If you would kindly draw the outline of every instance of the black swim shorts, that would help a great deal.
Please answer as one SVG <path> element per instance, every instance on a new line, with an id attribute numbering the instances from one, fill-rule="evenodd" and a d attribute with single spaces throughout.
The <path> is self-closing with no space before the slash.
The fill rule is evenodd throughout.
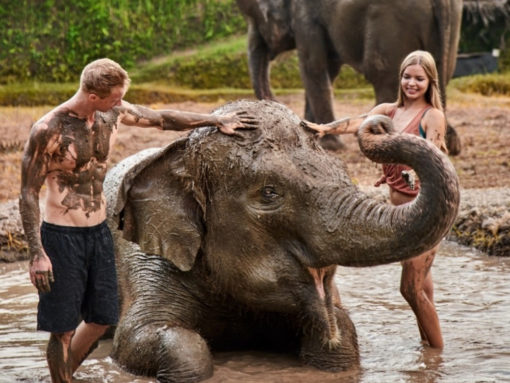
<path id="1" fill-rule="evenodd" d="M 47 293 L 39 293 L 39 300 L 37 320 L 37 329 L 54 333 L 60 333 L 74 330 L 82 319 L 87 323 L 94 323 L 104 325 L 113 325 L 117 323 L 119 310 L 118 303 L 117 283 L 112 236 L 106 222 L 90 227 L 72 227 L 55 225 L 43 222 L 41 229 L 41 238 L 44 249 L 52 263 L 55 282 L 51 284 L 51 291 Z"/>

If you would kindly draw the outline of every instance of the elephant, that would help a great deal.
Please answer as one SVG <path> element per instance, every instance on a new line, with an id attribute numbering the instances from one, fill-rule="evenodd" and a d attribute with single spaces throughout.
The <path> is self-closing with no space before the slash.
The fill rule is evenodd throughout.
<path id="1" fill-rule="evenodd" d="M 120 320 L 114 335 L 112 356 L 120 366 L 135 374 L 154 376 L 161 382 L 194 382 L 209 378 L 213 374 L 212 351 L 254 349 L 286 352 L 302 360 L 304 364 L 328 371 L 357 370 L 360 363 L 356 330 L 346 308 L 342 306 L 337 288 L 333 280 L 337 266 L 367 267 L 407 259 L 435 246 L 447 233 L 454 221 L 459 205 L 459 184 L 454 168 L 447 157 L 427 141 L 415 136 L 396 134 L 386 116 L 376 116 L 365 121 L 358 134 L 361 149 L 371 160 L 405 163 L 413 167 L 422 181 L 421 193 L 412 203 L 395 207 L 366 195 L 352 183 L 341 160 L 321 147 L 313 131 L 290 109 L 276 101 L 236 100 L 212 112 L 219 115 L 243 110 L 258 120 L 257 129 L 237 130 L 235 135 L 220 134 L 215 127 L 200 128 L 162 148 L 147 149 L 123 160 L 109 171 L 105 180 L 108 222 L 114 237 L 121 304 Z"/>
<path id="2" fill-rule="evenodd" d="M 337 76 L 343 64 L 347 64 L 363 75 L 373 85 L 377 104 L 396 101 L 399 84 L 399 67 L 403 58 L 412 51 L 420 49 L 429 51 L 434 57 L 438 68 L 441 94 L 445 97 L 445 89 L 454 72 L 462 17 L 462 0 L 416 0 L 404 1 L 382 0 L 235 0 L 248 23 L 248 56 L 250 76 L 257 99 L 275 99 L 270 89 L 269 72 L 270 62 L 282 52 L 297 49 L 301 75 L 305 90 L 305 119 L 319 123 L 326 123 L 334 120 L 332 92 L 332 83 Z M 461 142 L 454 128 L 448 125 L 446 137 L 447 147 L 452 156 L 461 152 Z"/>

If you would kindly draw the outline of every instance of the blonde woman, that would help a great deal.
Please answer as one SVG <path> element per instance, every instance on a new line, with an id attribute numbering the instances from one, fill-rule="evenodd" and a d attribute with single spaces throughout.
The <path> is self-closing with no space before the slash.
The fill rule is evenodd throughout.
<path id="1" fill-rule="evenodd" d="M 390 117 L 397 131 L 418 135 L 434 143 L 437 147 L 446 152 L 445 138 L 446 126 L 446 120 L 443 111 L 440 92 L 438 86 L 438 73 L 434 59 L 429 52 L 417 50 L 411 53 L 403 60 L 399 71 L 400 85 L 396 102 L 379 104 L 370 111 L 368 115 L 381 114 Z M 438 246 L 418 256 L 402 262 L 401 293 L 413 310 L 416 316 L 422 340 L 432 347 L 441 349 L 444 345 L 438 316 L 433 302 L 433 284 L 430 270 L 438 247 Z M 377 181 L 376 186 L 386 183 L 389 187 L 389 196 L 392 204 L 399 205 L 412 201 L 420 191 L 420 185 L 418 180 L 414 181 L 410 175 L 410 168 L 399 164 L 383 164 L 383 176 Z M 306 122 L 310 127 L 318 132 L 320 136 L 327 134 L 343 134 L 356 132 L 365 115 L 354 119 L 343 119 L 324 125 L 320 125 Z"/>

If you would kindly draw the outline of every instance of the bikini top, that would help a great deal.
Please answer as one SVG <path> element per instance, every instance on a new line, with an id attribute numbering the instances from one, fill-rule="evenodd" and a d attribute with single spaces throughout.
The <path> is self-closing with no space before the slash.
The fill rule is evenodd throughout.
<path id="1" fill-rule="evenodd" d="M 419 112 L 416 115 L 408 124 L 405 129 L 401 130 L 404 132 L 413 134 L 418 135 L 423 138 L 426 138 L 426 133 L 423 128 L 422 123 L 423 118 L 426 114 L 432 107 L 431 105 L 427 105 Z M 398 107 L 394 107 L 388 114 L 389 118 L 393 119 L 395 114 Z"/>
<path id="2" fill-rule="evenodd" d="M 376 184 L 386 183 L 393 189 L 410 196 L 415 196 L 418 194 L 420 187 L 419 180 L 416 180 L 415 187 L 412 189 L 404 179 L 401 171 L 410 170 L 410 168 L 401 164 L 383 164 L 383 176 Z M 421 120 L 432 106 L 428 105 L 416 114 L 416 115 L 409 123 L 402 132 L 416 135 L 426 139 L 426 133 L 422 127 Z M 397 106 L 388 113 L 388 117 L 393 118 L 397 109 Z"/>

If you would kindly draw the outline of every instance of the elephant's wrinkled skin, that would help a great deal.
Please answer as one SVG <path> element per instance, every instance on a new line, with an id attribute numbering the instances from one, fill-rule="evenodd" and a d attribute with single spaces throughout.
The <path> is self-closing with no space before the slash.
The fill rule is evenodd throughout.
<path id="1" fill-rule="evenodd" d="M 204 128 L 161 149 L 146 150 L 123 161 L 108 173 L 105 186 L 109 209 L 109 220 L 117 245 L 117 264 L 122 296 L 121 320 L 115 333 L 113 356 L 123 366 L 134 373 L 156 375 L 161 382 L 192 382 L 211 376 L 213 370 L 210 350 L 242 347 L 286 350 L 298 354 L 306 364 L 333 371 L 357 368 L 359 357 L 355 329 L 345 309 L 341 306 L 333 278 L 336 266 L 370 266 L 396 261 L 422 253 L 439 242 L 453 223 L 459 203 L 458 182 L 454 169 L 447 157 L 427 141 L 415 136 L 393 134 L 389 118 L 378 116 L 366 121 L 359 134 L 361 149 L 372 159 L 385 162 L 398 161 L 413 166 L 422 181 L 422 192 L 412 203 L 397 207 L 376 202 L 359 191 L 350 181 L 340 160 L 324 151 L 298 117 L 283 105 L 269 101 L 240 101 L 223 106 L 216 114 L 242 110 L 254 115 L 261 122 L 258 129 L 237 131 L 237 136 L 222 135 L 213 128 Z M 119 221 L 124 233 L 116 230 Z"/>
<path id="2" fill-rule="evenodd" d="M 250 74 L 256 96 L 260 99 L 273 99 L 269 78 L 269 64 L 278 54 L 297 48 L 301 74 L 306 94 L 305 119 L 323 124 L 334 120 L 332 93 L 332 84 L 343 64 L 348 64 L 363 75 L 373 85 L 377 103 L 396 101 L 399 84 L 399 67 L 403 58 L 412 51 L 420 49 L 429 51 L 434 57 L 438 66 L 441 93 L 446 96 L 445 87 L 452 76 L 455 68 L 462 13 L 462 0 L 411 0 L 405 1 L 380 0 L 236 0 L 241 11 L 246 17 L 249 26 L 248 35 L 248 50 Z M 454 129 L 449 126 L 447 133 L 447 144 L 450 154 L 459 154 L 461 142 Z"/>

